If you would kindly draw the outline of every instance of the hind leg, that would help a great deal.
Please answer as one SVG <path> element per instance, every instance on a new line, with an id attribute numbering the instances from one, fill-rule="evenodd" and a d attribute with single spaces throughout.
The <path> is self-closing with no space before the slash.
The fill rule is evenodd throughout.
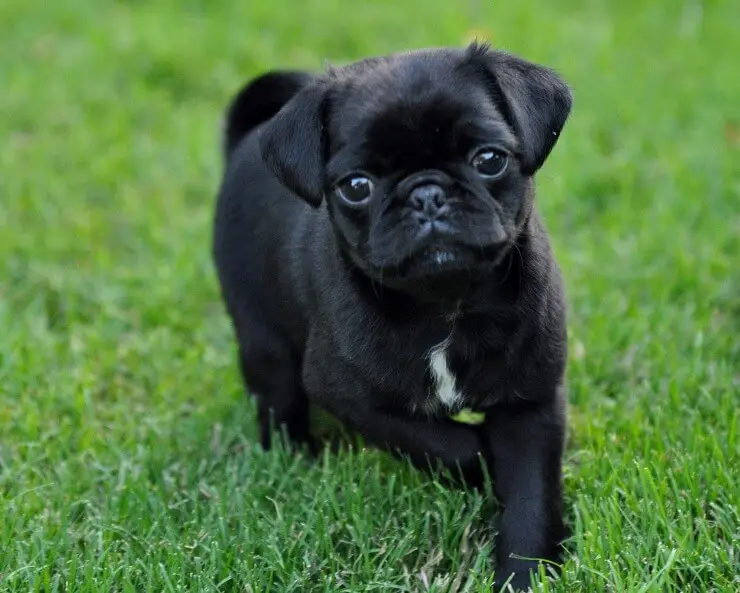
<path id="1" fill-rule="evenodd" d="M 271 449 L 273 429 L 283 433 L 290 443 L 299 447 L 306 446 L 311 453 L 315 452 L 315 443 L 310 433 L 309 402 L 300 382 L 300 360 L 284 341 L 272 337 L 268 339 L 258 339 L 240 340 L 239 358 L 241 370 L 246 387 L 256 397 L 258 405 L 258 417 L 261 445 L 266 450 Z"/>

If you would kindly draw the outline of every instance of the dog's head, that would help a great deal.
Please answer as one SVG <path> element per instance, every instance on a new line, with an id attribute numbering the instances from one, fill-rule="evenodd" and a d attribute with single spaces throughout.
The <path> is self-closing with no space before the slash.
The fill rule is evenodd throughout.
<path id="1" fill-rule="evenodd" d="M 433 49 L 366 60 L 320 75 L 301 89 L 264 128 L 261 138 L 262 155 L 269 168 L 283 184 L 317 208 L 324 200 L 340 247 L 355 265 L 376 281 L 413 293 L 431 287 L 459 283 L 464 276 L 484 275 L 506 255 L 529 217 L 533 199 L 532 176 L 543 164 L 557 140 L 572 106 L 569 88 L 551 70 L 477 44 L 464 49 Z"/>

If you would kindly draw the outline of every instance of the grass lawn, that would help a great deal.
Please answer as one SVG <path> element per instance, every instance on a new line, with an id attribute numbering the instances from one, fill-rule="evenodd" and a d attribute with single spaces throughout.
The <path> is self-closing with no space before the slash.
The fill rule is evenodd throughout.
<path id="1" fill-rule="evenodd" d="M 253 403 L 242 392 L 231 333 L 217 290 L 209 252 L 214 195 L 221 168 L 217 139 L 223 106 L 246 77 L 275 66 L 321 68 L 326 58 L 336 62 L 411 47 L 462 43 L 477 34 L 502 47 L 557 68 L 575 88 L 575 111 L 539 180 L 539 201 L 566 277 L 571 306 L 570 437 L 566 466 L 567 509 L 574 532 L 562 580 L 545 585 L 546 592 L 740 591 L 740 11 L 735 0 L 502 2 L 422 0 L 339 3 L 330 0 L 272 1 L 2 0 L 0 12 L 0 591 L 183 591 L 284 592 L 385 591 L 483 592 L 491 583 L 491 528 L 479 518 L 491 509 L 478 495 L 453 491 L 375 453 L 346 450 L 314 464 L 279 450 L 265 455 L 256 444 Z"/>

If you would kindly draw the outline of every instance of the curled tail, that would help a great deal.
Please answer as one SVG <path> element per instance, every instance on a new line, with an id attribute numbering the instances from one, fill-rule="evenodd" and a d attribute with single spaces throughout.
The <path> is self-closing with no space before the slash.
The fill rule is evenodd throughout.
<path id="1" fill-rule="evenodd" d="M 255 127 L 274 116 L 293 96 L 312 80 L 312 76 L 308 73 L 297 71 L 273 71 L 262 75 L 249 81 L 235 96 L 226 110 L 223 134 L 223 146 L 224 156 L 227 162 L 242 139 Z"/>

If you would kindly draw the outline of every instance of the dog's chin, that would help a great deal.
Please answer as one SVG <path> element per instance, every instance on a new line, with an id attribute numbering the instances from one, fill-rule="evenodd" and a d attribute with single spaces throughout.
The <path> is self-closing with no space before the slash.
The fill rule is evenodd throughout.
<path id="1" fill-rule="evenodd" d="M 440 302 L 460 299 L 476 285 L 488 278 L 505 256 L 506 249 L 501 245 L 488 248 L 481 247 L 441 246 L 428 247 L 404 259 L 400 264 L 376 265 L 371 267 L 370 273 L 375 281 L 390 288 L 427 301 Z"/>

